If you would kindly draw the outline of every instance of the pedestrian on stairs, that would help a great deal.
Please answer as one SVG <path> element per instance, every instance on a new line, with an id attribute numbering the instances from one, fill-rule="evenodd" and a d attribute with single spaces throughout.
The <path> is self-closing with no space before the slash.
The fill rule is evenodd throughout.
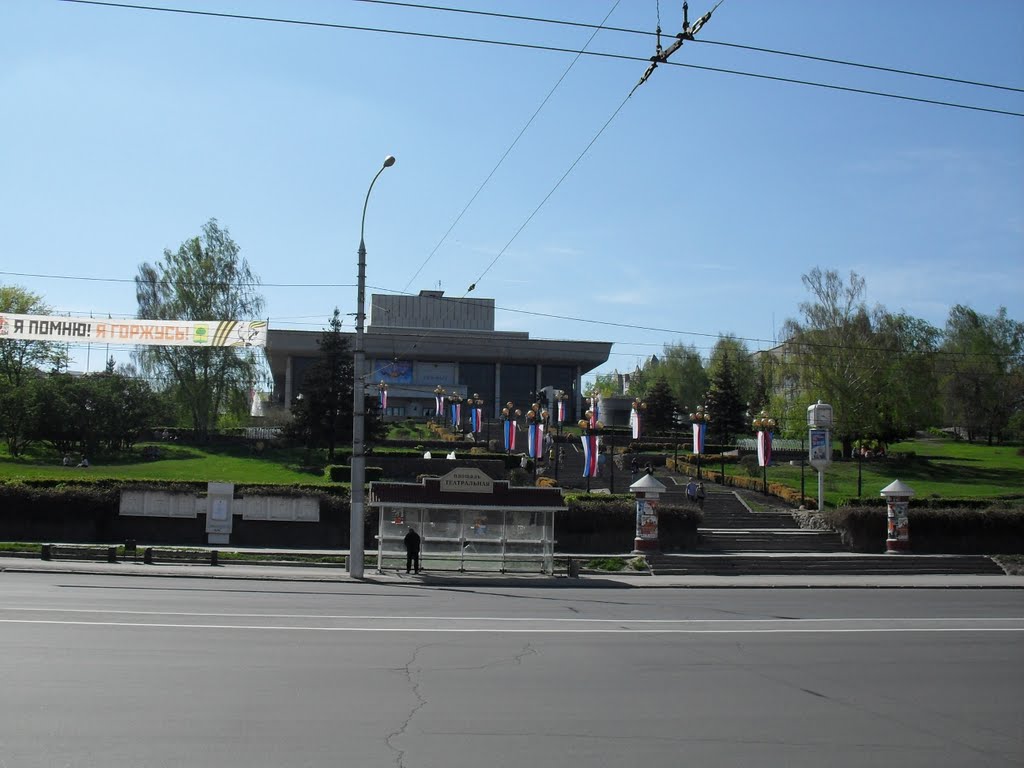
<path id="1" fill-rule="evenodd" d="M 696 500 L 699 507 L 701 511 L 703 511 L 705 498 L 706 497 L 705 490 L 703 482 L 699 482 L 697 486 L 696 491 Z"/>
<path id="2" fill-rule="evenodd" d="M 688 500 L 693 503 L 696 503 L 697 499 L 697 484 L 692 477 L 689 477 L 686 486 L 686 495 Z"/>

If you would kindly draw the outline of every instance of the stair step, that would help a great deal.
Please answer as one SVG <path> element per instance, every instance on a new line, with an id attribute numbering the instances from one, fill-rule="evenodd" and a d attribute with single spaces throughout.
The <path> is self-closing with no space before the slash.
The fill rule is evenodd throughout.
<path id="1" fill-rule="evenodd" d="M 988 557 L 971 555 L 873 555 L 847 554 L 787 554 L 777 555 L 738 554 L 650 555 L 648 561 L 655 575 L 876 575 L 924 574 L 1003 574 L 1002 569 Z"/>

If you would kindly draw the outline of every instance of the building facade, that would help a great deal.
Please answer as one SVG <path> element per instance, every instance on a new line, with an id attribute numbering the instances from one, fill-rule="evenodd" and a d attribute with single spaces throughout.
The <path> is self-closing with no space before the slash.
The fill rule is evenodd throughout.
<path id="1" fill-rule="evenodd" d="M 494 299 L 445 298 L 442 291 L 422 291 L 416 296 L 374 294 L 371 299 L 370 323 L 365 332 L 366 372 L 364 383 L 368 394 L 377 393 L 380 382 L 388 385 L 386 419 L 425 418 L 436 414 L 436 390 L 443 389 L 446 396 L 481 397 L 485 416 L 494 419 L 508 401 L 525 411 L 529 404 L 540 399 L 551 407 L 559 389 L 569 395 L 569 419 L 578 418 L 582 410 L 581 376 L 606 362 L 611 350 L 611 342 L 531 339 L 528 333 L 494 330 Z M 274 383 L 274 403 L 287 409 L 301 391 L 305 372 L 317 360 L 320 331 L 269 330 L 267 352 Z M 351 347 L 355 334 L 350 332 L 348 338 Z"/>

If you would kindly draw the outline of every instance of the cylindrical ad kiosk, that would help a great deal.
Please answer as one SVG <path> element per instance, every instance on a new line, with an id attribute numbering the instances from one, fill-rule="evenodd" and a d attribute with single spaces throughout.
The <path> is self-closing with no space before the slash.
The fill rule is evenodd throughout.
<path id="1" fill-rule="evenodd" d="M 901 481 L 896 480 L 881 491 L 880 495 L 886 499 L 887 507 L 887 532 L 886 549 L 887 553 L 902 553 L 910 551 L 909 536 L 908 510 L 910 498 L 915 495 L 913 489 Z"/>

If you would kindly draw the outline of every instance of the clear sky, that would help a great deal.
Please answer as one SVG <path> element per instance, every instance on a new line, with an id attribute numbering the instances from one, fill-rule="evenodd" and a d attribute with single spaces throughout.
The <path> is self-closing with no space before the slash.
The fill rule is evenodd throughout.
<path id="1" fill-rule="evenodd" d="M 1004 305 L 1014 319 L 1024 320 L 1024 118 L 844 92 L 679 66 L 661 66 L 639 87 L 556 190 L 551 191 L 626 98 L 646 67 L 645 62 L 584 55 L 571 67 L 574 54 L 351 30 L 113 8 L 45 0 L 0 0 L 0 282 L 25 286 L 63 313 L 118 317 L 136 313 L 133 279 L 141 262 L 157 260 L 215 217 L 231 234 L 263 284 L 271 328 L 320 329 L 335 307 L 353 314 L 360 215 L 368 184 L 388 153 L 398 157 L 374 187 L 366 223 L 369 292 L 426 290 L 496 299 L 498 328 L 528 331 L 535 337 L 613 341 L 613 355 L 601 371 L 630 370 L 668 343 L 694 344 L 705 353 L 722 332 L 746 338 L 751 349 L 766 347 L 807 296 L 800 278 L 814 266 L 864 275 L 870 301 L 943 325 L 951 304 L 964 303 L 988 315 Z M 725 0 L 698 37 L 1024 89 L 1024 3 L 1019 0 L 772 0 Z M 593 29 L 343 0 L 151 0 L 152 5 L 496 40 L 647 58 L 654 52 L 653 36 Z M 789 58 L 706 43 L 685 43 L 670 62 L 798 79 L 1024 113 L 1024 93 Z M 653 32 L 660 10 L 656 0 L 448 0 L 434 4 L 594 24 Z M 448 237 L 446 232 L 563 74 L 562 82 Z M 680 3 L 663 0 L 659 14 L 667 46 L 681 25 Z M 691 23 L 711 6 L 692 0 Z M 96 371 L 104 355 L 92 349 L 88 365 Z M 77 369 L 86 368 L 86 351 L 76 349 Z"/>

